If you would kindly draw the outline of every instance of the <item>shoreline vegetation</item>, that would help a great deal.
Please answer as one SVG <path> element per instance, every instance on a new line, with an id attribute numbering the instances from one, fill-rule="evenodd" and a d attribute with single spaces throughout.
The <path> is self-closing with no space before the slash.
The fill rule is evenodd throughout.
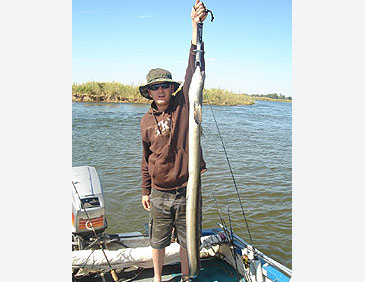
<path id="1" fill-rule="evenodd" d="M 138 86 L 122 84 L 118 82 L 100 82 L 91 81 L 83 83 L 72 83 L 72 101 L 77 102 L 93 102 L 116 103 L 139 103 L 148 104 L 152 101 L 145 98 L 139 93 Z M 254 104 L 256 100 L 276 101 L 285 102 L 291 102 L 293 98 L 284 96 L 276 93 L 270 94 L 254 94 L 250 95 L 242 93 L 235 93 L 218 88 L 203 89 L 203 98 L 204 104 L 209 103 L 213 105 L 250 105 Z"/>

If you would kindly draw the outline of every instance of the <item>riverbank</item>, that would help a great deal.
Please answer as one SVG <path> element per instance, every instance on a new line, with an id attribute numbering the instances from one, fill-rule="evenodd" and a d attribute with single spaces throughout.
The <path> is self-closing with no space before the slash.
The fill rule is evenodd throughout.
<path id="1" fill-rule="evenodd" d="M 97 102 L 120 103 L 150 103 L 151 101 L 141 96 L 137 87 L 139 86 L 127 85 L 116 82 L 99 82 L 92 81 L 78 84 L 74 83 L 72 86 L 72 101 L 81 102 Z M 211 88 L 209 89 L 204 89 L 203 94 L 203 99 L 204 103 L 209 103 L 213 105 L 250 105 L 254 104 L 256 100 L 283 101 L 287 101 L 291 102 L 291 100 L 275 99 L 251 96 L 246 94 L 239 94 L 218 88 Z"/>

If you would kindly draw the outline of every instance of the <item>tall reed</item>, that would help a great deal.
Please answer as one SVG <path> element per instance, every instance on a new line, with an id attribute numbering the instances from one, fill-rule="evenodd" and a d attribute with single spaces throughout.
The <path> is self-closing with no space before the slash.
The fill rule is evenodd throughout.
<path id="1" fill-rule="evenodd" d="M 122 84 L 118 82 L 102 82 L 91 81 L 79 84 L 75 83 L 72 86 L 72 100 L 75 101 L 100 102 L 105 102 L 118 103 L 122 102 L 135 103 L 148 103 L 152 102 L 139 94 L 138 86 L 128 85 Z M 204 103 L 209 102 L 214 105 L 249 105 L 255 103 L 253 98 L 245 94 L 238 94 L 218 88 L 213 88 L 209 89 L 204 89 L 203 96 Z"/>

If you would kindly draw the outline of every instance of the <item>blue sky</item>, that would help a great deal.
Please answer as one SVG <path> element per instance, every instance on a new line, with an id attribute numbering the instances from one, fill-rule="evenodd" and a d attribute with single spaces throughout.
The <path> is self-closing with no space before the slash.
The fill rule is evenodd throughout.
<path id="1" fill-rule="evenodd" d="M 149 1 L 145 0 L 133 1 L 120 1 L 72 0 L 72 79 L 74 83 L 90 81 L 115 81 L 126 84 L 139 85 L 145 83 L 145 77 L 150 68 L 161 67 L 171 71 L 175 80 L 183 80 L 187 63 L 188 50 L 190 46 L 191 34 L 191 25 L 190 12 L 194 1 Z M 223 1 L 215 0 L 206 0 L 206 6 L 213 11 L 215 19 L 210 23 L 210 15 L 204 23 L 203 39 L 205 43 L 206 73 L 205 88 L 218 87 L 240 93 L 256 94 L 280 93 L 286 96 L 292 96 L 292 1 L 288 0 Z"/>

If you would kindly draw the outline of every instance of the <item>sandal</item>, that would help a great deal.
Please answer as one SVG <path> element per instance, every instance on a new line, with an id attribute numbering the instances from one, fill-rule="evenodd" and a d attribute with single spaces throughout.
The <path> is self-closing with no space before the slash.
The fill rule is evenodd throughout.
<path id="1" fill-rule="evenodd" d="M 182 275 L 181 278 L 180 282 L 187 282 L 191 281 L 189 276 L 187 275 Z"/>

